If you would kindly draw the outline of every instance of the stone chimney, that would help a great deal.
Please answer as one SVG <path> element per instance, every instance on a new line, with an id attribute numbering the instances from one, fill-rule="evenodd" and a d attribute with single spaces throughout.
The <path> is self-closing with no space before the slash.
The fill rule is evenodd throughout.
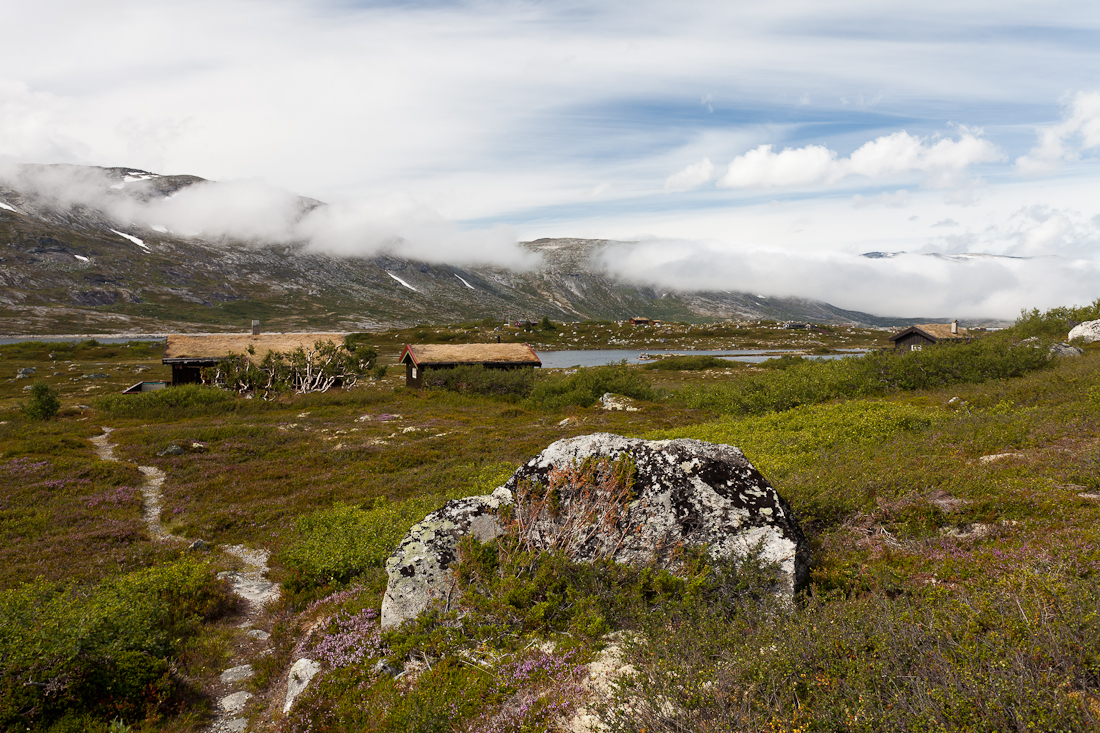
<path id="1" fill-rule="evenodd" d="M 260 334 L 260 321 L 253 319 L 251 323 L 252 329 L 252 335 L 256 336 Z"/>
<path id="2" fill-rule="evenodd" d="M 958 319 L 954 319 L 951 325 L 951 332 L 954 336 L 958 334 Z M 256 324 L 255 320 L 253 324 Z M 254 329 L 257 327 L 254 325 Z"/>

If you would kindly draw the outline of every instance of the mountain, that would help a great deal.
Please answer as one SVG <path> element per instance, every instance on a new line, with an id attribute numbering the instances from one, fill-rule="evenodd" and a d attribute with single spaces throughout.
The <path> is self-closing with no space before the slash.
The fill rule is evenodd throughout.
<path id="1" fill-rule="evenodd" d="M 165 201 L 190 186 L 219 186 L 194 176 L 164 176 L 136 169 L 69 166 L 24 166 L 0 178 L 0 313 L 7 333 L 62 333 L 239 330 L 258 318 L 268 330 L 329 329 L 355 331 L 426 323 L 491 319 L 620 320 L 637 315 L 669 320 L 761 319 L 887 325 L 910 322 L 839 309 L 818 301 L 721 292 L 674 292 L 617 281 L 595 264 L 594 255 L 611 242 L 605 240 L 543 239 L 521 244 L 542 257 L 542 265 L 530 272 L 487 266 L 469 267 L 423 262 L 385 254 L 368 257 L 337 256 L 310 250 L 304 242 L 245 241 L 182 236 L 161 225 L 137 225 L 125 215 L 136 206 Z M 291 201 L 292 216 L 303 216 L 324 203 L 300 197 Z"/>

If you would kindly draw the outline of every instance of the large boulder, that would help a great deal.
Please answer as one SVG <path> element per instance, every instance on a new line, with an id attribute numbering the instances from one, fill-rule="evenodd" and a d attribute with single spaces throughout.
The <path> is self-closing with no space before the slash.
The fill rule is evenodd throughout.
<path id="1" fill-rule="evenodd" d="M 1096 341 L 1100 341 L 1100 320 L 1093 320 L 1081 323 L 1073 327 L 1070 331 L 1067 337 L 1069 341 L 1080 339 L 1086 343 L 1091 343 Z"/>
<path id="2" fill-rule="evenodd" d="M 390 628 L 416 616 L 436 600 L 447 601 L 453 592 L 453 578 L 450 568 L 457 558 L 458 544 L 465 535 L 472 535 L 482 542 L 488 542 L 503 533 L 503 527 L 496 515 L 501 506 L 512 504 L 512 494 L 502 487 L 490 494 L 449 501 L 442 508 L 431 513 L 412 528 L 386 563 L 388 582 L 381 609 L 381 628 Z"/>
<path id="3" fill-rule="evenodd" d="M 460 537 L 471 532 L 484 541 L 510 530 L 527 548 L 562 550 L 578 563 L 603 558 L 635 565 L 656 565 L 676 571 L 680 549 L 705 545 L 712 559 L 757 554 L 762 560 L 774 563 L 780 572 L 778 591 L 789 598 L 808 573 L 809 547 L 788 505 L 736 447 L 686 439 L 649 441 L 602 433 L 557 441 L 518 470 L 505 485 L 491 495 L 451 502 L 415 527 L 387 563 L 389 582 L 383 604 L 382 627 L 391 627 L 417 615 L 436 598 L 447 599 L 454 590 L 451 570 Z M 496 517 L 496 511 L 515 497 L 507 528 Z"/>

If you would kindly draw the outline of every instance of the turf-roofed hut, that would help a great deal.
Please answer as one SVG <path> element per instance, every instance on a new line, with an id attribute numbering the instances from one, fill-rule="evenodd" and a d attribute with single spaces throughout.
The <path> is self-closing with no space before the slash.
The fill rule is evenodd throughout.
<path id="1" fill-rule="evenodd" d="M 949 324 L 926 324 L 911 326 L 890 337 L 896 351 L 903 351 L 920 350 L 923 346 L 944 343 L 963 343 L 968 342 L 975 336 L 967 329 L 959 327 L 957 320 Z"/>
<path id="2" fill-rule="evenodd" d="M 285 353 L 293 352 L 300 347 L 309 351 L 318 342 L 331 341 L 337 344 L 344 343 L 346 333 L 276 333 L 254 334 L 176 334 L 167 336 L 162 363 L 172 366 L 172 386 L 202 382 L 201 370 L 205 367 L 212 367 L 231 356 L 246 356 L 257 366 L 270 351 Z"/>
<path id="3" fill-rule="evenodd" d="M 401 355 L 400 362 L 406 365 L 406 383 L 408 387 L 419 388 L 423 386 L 425 370 L 452 368 L 461 365 L 481 365 L 486 368 L 512 369 L 541 367 L 541 361 L 529 345 L 516 343 L 502 344 L 475 344 L 457 345 L 406 345 Z"/>

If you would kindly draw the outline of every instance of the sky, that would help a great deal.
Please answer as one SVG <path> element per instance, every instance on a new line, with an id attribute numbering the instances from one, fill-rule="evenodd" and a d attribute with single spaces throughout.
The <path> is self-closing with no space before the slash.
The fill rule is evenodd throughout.
<path id="1" fill-rule="evenodd" d="M 806 297 L 881 315 L 1010 319 L 1026 308 L 1089 303 L 1100 295 L 1100 4 L 1092 2 L 900 2 L 779 0 L 771 2 L 384 2 L 272 0 L 39 2 L 0 4 L 0 164 L 21 162 L 124 166 L 166 174 L 191 174 L 231 184 L 236 217 L 268 217 L 269 204 L 300 193 L 332 204 L 326 218 L 296 232 L 326 251 L 357 255 L 385 249 L 436 261 L 524 262 L 515 241 L 547 237 L 602 238 L 634 242 L 606 250 L 603 263 L 620 277 L 667 287 Z M 192 220 L 218 208 L 207 201 L 186 209 Z M 196 231 L 217 228 L 225 213 L 192 226 Z M 1000 255 L 945 260 L 930 253 Z M 908 254 L 872 260 L 859 255 L 873 251 Z"/>

